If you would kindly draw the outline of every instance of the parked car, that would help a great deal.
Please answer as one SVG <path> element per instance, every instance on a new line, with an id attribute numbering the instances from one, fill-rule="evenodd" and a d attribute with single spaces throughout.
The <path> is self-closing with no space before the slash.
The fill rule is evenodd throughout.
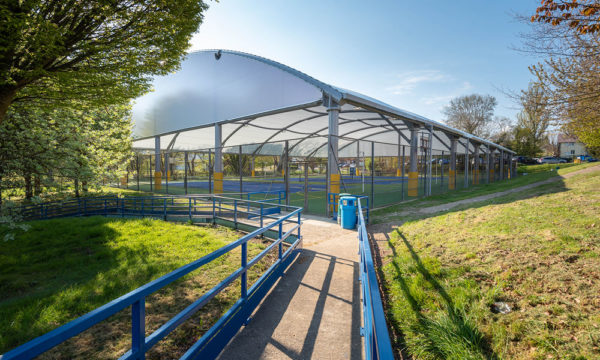
<path id="1" fill-rule="evenodd" d="M 516 156 L 512 159 L 517 161 L 517 163 L 527 165 L 535 164 L 539 163 L 535 159 L 525 156 Z"/>
<path id="2" fill-rule="evenodd" d="M 542 157 L 537 160 L 538 163 L 541 164 L 551 164 L 566 163 L 567 161 L 563 159 L 557 157 L 549 156 L 545 156 L 547 157 Z"/>
<path id="3" fill-rule="evenodd" d="M 591 157 L 586 157 L 585 161 L 590 162 L 597 162 L 598 160 L 597 158 Z"/>

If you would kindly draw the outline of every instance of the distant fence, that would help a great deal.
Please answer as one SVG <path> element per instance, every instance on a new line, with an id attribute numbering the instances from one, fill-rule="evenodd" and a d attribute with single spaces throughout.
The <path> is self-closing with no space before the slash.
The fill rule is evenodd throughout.
<path id="1" fill-rule="evenodd" d="M 254 229 L 248 234 L 210 254 L 175 270 L 60 327 L 28 342 L 0 356 L 1 360 L 18 359 L 31 359 L 37 356 L 131 306 L 131 349 L 119 359 L 144 359 L 145 353 L 174 330 L 237 279 L 241 279 L 240 298 L 180 359 L 214 359 L 247 320 L 278 278 L 297 255 L 301 240 L 301 208 L 209 195 L 190 197 L 134 197 L 122 198 L 114 197 L 88 198 L 26 206 L 20 209 L 24 219 L 45 219 L 72 216 L 88 216 L 95 215 L 118 216 L 158 217 L 167 220 L 186 219 L 198 221 L 226 222 L 235 226 L 247 226 Z M 211 289 L 148 336 L 145 336 L 145 299 L 153 293 L 233 250 L 241 246 L 241 266 Z M 248 289 L 247 283 L 247 270 L 275 248 L 278 253 L 276 262 Z M 269 233 L 274 234 L 275 240 L 255 257 L 248 260 L 247 241 Z M 264 214 L 266 205 L 279 207 L 282 215 Z M 257 218 L 258 224 L 242 221 L 253 216 Z M 284 241 L 288 247 L 283 247 Z"/>
<path id="2" fill-rule="evenodd" d="M 394 359 L 389 333 L 387 326 L 376 273 L 372 254 L 366 229 L 366 225 L 361 204 L 361 200 L 359 197 L 358 202 L 358 230 L 360 261 L 360 277 L 362 297 L 362 306 L 364 323 L 364 327 L 361 332 L 364 337 L 365 351 L 366 360 L 389 359 Z"/>

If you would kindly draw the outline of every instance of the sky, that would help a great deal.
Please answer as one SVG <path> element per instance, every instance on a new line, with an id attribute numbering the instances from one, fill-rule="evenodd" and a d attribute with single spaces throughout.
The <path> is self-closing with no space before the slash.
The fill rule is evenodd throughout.
<path id="1" fill-rule="evenodd" d="M 443 109 L 452 98 L 473 93 L 494 95 L 498 101 L 495 114 L 515 119 L 519 106 L 505 93 L 526 88 L 532 77 L 527 67 L 539 61 L 514 49 L 522 45 L 520 34 L 529 32 L 529 25 L 517 19 L 516 15 L 530 16 L 541 0 L 399 0 L 347 1 L 319 0 L 221 0 L 208 2 L 209 7 L 197 34 L 193 37 L 191 51 L 205 49 L 224 49 L 242 51 L 268 58 L 292 67 L 326 83 L 359 92 L 398 107 L 438 121 L 444 121 Z"/>

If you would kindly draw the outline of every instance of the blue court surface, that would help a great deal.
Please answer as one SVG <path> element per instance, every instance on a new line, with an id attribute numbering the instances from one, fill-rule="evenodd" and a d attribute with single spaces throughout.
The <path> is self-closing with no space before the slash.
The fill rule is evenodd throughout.
<path id="1" fill-rule="evenodd" d="M 243 181 L 242 187 L 242 192 L 285 191 L 285 186 L 283 177 L 273 178 L 259 178 L 255 177 Z M 385 176 L 379 176 L 374 178 L 375 185 L 387 185 L 400 184 L 407 181 L 407 177 Z M 309 177 L 308 182 L 308 191 L 326 191 L 325 177 Z M 304 192 L 304 177 L 291 176 L 290 179 L 289 189 L 291 193 Z M 224 179 L 223 182 L 223 190 L 227 192 L 240 192 L 240 187 L 239 180 Z M 342 179 L 342 187 L 352 185 L 354 186 L 362 184 L 362 177 L 358 176 L 350 177 L 345 175 Z M 209 189 L 209 181 L 188 181 L 188 188 L 194 188 Z M 183 187 L 184 183 L 180 181 L 169 182 L 169 186 L 178 187 Z M 365 185 L 371 185 L 371 177 L 365 176 L 364 181 Z"/>

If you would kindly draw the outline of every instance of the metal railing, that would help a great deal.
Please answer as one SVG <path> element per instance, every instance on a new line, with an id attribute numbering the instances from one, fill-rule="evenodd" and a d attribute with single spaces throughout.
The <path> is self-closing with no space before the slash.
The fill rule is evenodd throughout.
<path id="1" fill-rule="evenodd" d="M 233 242 L 197 260 L 179 268 L 124 295 L 66 324 L 5 353 L 1 360 L 18 359 L 31 359 L 43 353 L 117 313 L 131 306 L 131 349 L 119 359 L 143 359 L 146 352 L 175 329 L 236 280 L 240 278 L 240 296 L 235 304 L 183 355 L 180 359 L 213 359 L 217 356 L 242 325 L 246 323 L 254 310 L 286 268 L 296 256 L 301 242 L 301 208 L 282 205 L 283 215 L 279 216 L 264 215 L 255 210 L 265 204 L 255 202 L 212 195 L 181 197 L 92 198 L 62 202 L 66 208 L 59 213 L 59 202 L 24 207 L 25 214 L 36 215 L 42 218 L 73 216 L 108 215 L 163 217 L 169 219 L 185 216 L 191 219 L 200 214 L 207 215 L 214 223 L 218 220 L 232 222 L 237 226 L 242 218 L 252 214 L 260 216 L 260 226 L 255 224 L 255 230 Z M 241 247 L 241 265 L 235 271 L 148 336 L 145 336 L 145 300 L 148 296 L 238 247 Z M 278 253 L 276 262 L 248 289 L 247 283 L 247 271 L 272 250 L 277 248 Z M 248 241 L 269 232 L 276 232 L 276 239 L 254 258 L 248 259 Z M 273 220 L 265 225 L 264 219 Z"/>
<path id="2" fill-rule="evenodd" d="M 361 200 L 359 197 L 358 202 L 358 232 L 360 264 L 360 280 L 361 286 L 363 318 L 364 326 L 361 330 L 361 335 L 364 335 L 365 356 L 366 360 L 389 359 L 394 358 L 388 329 L 382 302 L 380 294 L 378 281 L 368 237 L 366 229 L 366 224 L 361 205 Z"/>

